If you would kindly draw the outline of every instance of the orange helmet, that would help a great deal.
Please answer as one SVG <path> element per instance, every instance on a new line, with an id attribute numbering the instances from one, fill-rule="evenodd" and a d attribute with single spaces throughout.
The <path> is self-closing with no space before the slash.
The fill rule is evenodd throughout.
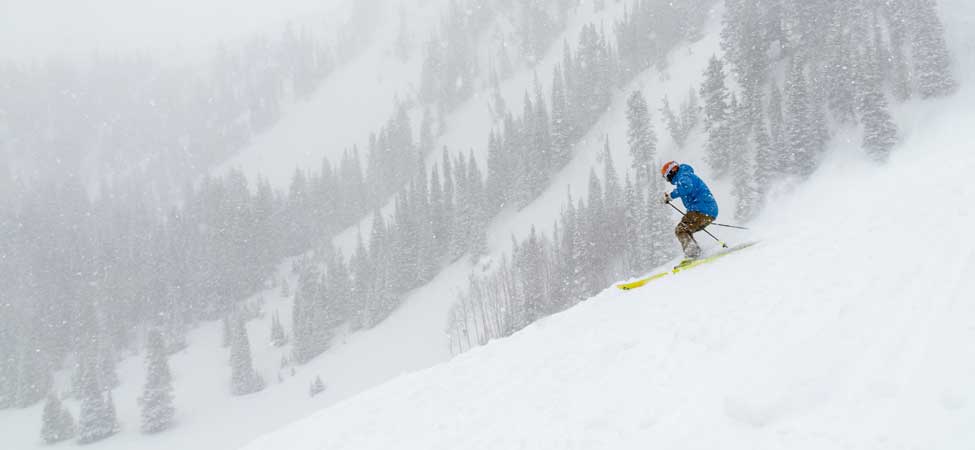
<path id="1" fill-rule="evenodd" d="M 678 169 L 678 163 L 674 161 L 670 161 L 665 163 L 661 169 L 661 174 L 665 179 L 668 175 L 668 174 Z"/>

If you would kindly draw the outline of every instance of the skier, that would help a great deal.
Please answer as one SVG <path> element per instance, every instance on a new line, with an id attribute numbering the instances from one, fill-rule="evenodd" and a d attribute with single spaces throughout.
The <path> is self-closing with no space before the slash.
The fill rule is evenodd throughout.
<path id="1" fill-rule="evenodd" d="M 718 206 L 709 188 L 694 172 L 693 168 L 689 165 L 670 161 L 663 165 L 661 173 L 664 178 L 677 187 L 670 193 L 664 193 L 664 203 L 669 203 L 674 199 L 681 199 L 688 211 L 675 229 L 675 233 L 682 246 L 683 251 L 688 259 L 700 258 L 701 250 L 692 234 L 702 230 L 713 222 L 718 214 Z"/>

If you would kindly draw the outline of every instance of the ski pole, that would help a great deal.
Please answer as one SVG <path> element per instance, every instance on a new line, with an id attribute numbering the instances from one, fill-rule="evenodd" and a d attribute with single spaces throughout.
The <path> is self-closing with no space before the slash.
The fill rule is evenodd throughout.
<path id="1" fill-rule="evenodd" d="M 749 230 L 749 228 L 744 227 L 735 225 L 731 225 L 713 222 L 713 223 L 709 224 L 709 226 L 716 226 L 736 229 L 745 230 Z M 685 215 L 685 213 L 677 207 L 671 203 L 667 203 L 669 204 L 676 209 L 677 209 L 677 211 L 683 215 Z"/>
<path id="2" fill-rule="evenodd" d="M 727 244 L 722 241 L 709 231 L 705 228 L 701 230 L 706 233 L 716 241 L 724 248 L 729 248 Z M 668 201 L 667 204 L 679 212 L 682 216 L 686 216 L 686 213 Z"/>
<path id="3" fill-rule="evenodd" d="M 730 228 L 742 230 L 749 230 L 748 228 L 740 226 L 732 225 L 717 223 L 713 223 L 709 225 L 712 226 L 716 226 Z"/>
<path id="4" fill-rule="evenodd" d="M 713 222 L 714 223 L 709 224 L 709 226 L 716 226 L 736 229 L 743 230 L 749 230 L 749 228 L 741 226 L 725 224 Z M 678 208 L 678 212 L 680 212 L 684 216 L 684 212 L 679 209 Z M 677 208 L 676 205 L 675 208 Z"/>

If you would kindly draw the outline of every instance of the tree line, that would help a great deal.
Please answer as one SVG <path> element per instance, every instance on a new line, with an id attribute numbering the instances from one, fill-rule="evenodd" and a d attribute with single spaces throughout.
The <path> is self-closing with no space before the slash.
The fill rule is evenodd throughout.
<path id="1" fill-rule="evenodd" d="M 121 55 L 99 54 L 82 61 L 54 60 L 43 62 L 0 62 L 0 101 L 6 113 L 0 115 L 0 183 L 4 190 L 0 198 L 4 205 L 14 200 L 9 193 L 27 191 L 69 176 L 83 175 L 85 183 L 120 183 L 134 180 L 152 187 L 153 200 L 166 205 L 177 199 L 184 180 L 192 179 L 238 152 L 257 134 L 269 129 L 280 119 L 287 104 L 307 98 L 332 71 L 359 52 L 369 38 L 373 25 L 366 1 L 358 2 L 349 22 L 337 28 L 284 26 L 277 34 L 254 36 L 241 43 L 222 44 L 200 64 L 168 65 L 148 55 L 139 53 Z M 23 174 L 12 178 L 10 171 Z"/>
<path id="2" fill-rule="evenodd" d="M 673 111 L 665 94 L 660 110 L 662 123 L 680 148 L 701 122 L 706 138 L 706 162 L 717 179 L 731 177 L 735 219 L 746 222 L 762 208 L 770 186 L 787 178 L 805 179 L 816 170 L 834 129 L 857 126 L 862 134 L 861 148 L 870 158 L 883 163 L 898 141 L 898 130 L 889 110 L 889 97 L 902 102 L 916 95 L 924 99 L 952 94 L 958 84 L 952 77 L 944 33 L 933 0 L 855 1 L 846 2 L 791 0 L 727 0 L 722 32 L 723 58 L 711 57 L 701 87 L 690 90 L 678 113 Z M 448 327 L 452 352 L 460 352 L 515 332 L 542 317 L 555 313 L 591 296 L 618 278 L 639 275 L 676 254 L 668 223 L 656 199 L 666 188 L 656 174 L 656 138 L 645 98 L 638 90 L 627 101 L 628 140 L 634 174 L 621 186 L 610 156 L 608 139 L 603 159 L 604 173 L 601 180 L 591 172 L 587 200 L 574 204 L 570 194 L 551 234 L 538 233 L 533 225 L 528 238 L 517 242 L 492 274 L 471 277 L 470 286 L 451 311 Z M 651 45 L 636 38 L 641 34 L 652 35 L 642 25 L 660 13 L 638 0 L 617 26 L 620 68 L 636 71 L 650 66 L 643 58 L 653 54 Z"/>

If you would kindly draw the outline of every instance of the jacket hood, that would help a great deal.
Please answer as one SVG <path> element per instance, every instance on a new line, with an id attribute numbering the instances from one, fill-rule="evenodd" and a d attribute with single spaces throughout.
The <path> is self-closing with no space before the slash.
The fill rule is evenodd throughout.
<path id="1" fill-rule="evenodd" d="M 679 164 L 677 173 L 672 178 L 668 180 L 672 185 L 676 185 L 677 178 L 683 174 L 694 174 L 694 169 L 690 165 L 686 164 Z"/>

